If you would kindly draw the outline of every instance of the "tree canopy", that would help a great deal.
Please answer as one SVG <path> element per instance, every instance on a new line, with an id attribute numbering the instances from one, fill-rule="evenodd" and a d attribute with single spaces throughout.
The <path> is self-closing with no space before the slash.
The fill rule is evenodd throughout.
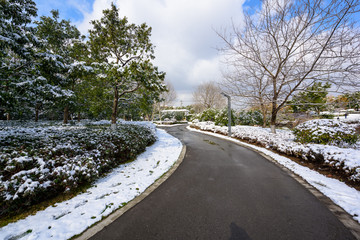
<path id="1" fill-rule="evenodd" d="M 36 22 L 37 11 L 35 3 L 30 0 L 1 0 L 0 5 L 0 119 L 6 115 L 8 119 L 27 119 L 33 114 L 36 122 L 42 114 L 47 119 L 59 119 L 62 111 L 65 124 L 76 112 L 78 120 L 82 116 L 96 118 L 111 118 L 112 123 L 116 123 L 117 114 L 120 107 L 130 108 L 140 117 L 151 112 L 153 103 L 159 100 L 160 93 L 166 90 L 164 83 L 165 73 L 160 71 L 151 61 L 155 58 L 154 47 L 150 40 L 151 28 L 144 23 L 139 25 L 129 23 L 126 17 L 120 17 L 117 7 L 112 4 L 110 9 L 104 10 L 102 18 L 91 22 L 93 26 L 87 40 L 69 20 L 60 19 L 58 10 L 52 10 L 50 16 L 41 16 Z"/>
<path id="2" fill-rule="evenodd" d="M 126 17 L 120 18 L 118 8 L 112 3 L 111 8 L 103 11 L 104 16 L 99 20 L 92 21 L 93 29 L 89 31 L 89 44 L 94 65 L 97 71 L 97 75 L 105 86 L 113 89 L 113 103 L 111 121 L 115 125 L 117 117 L 119 100 L 128 101 L 136 95 L 131 94 L 142 89 L 150 90 L 158 94 L 153 96 L 158 99 L 160 93 L 166 89 L 163 83 L 165 77 L 164 73 L 159 71 L 157 67 L 152 65 L 151 61 L 154 57 L 154 47 L 150 40 L 151 30 L 145 23 L 140 25 L 130 24 Z"/>

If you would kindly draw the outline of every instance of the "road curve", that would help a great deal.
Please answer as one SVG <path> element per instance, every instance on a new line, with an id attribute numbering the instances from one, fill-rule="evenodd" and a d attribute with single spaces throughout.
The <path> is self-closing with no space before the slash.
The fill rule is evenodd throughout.
<path id="1" fill-rule="evenodd" d="M 185 126 L 176 126 L 167 128 L 168 132 L 182 141 L 188 148 L 183 162 L 170 178 L 146 198 L 119 218 L 92 237 L 91 239 L 124 239 L 128 240 L 139 239 L 180 239 L 226 239 L 233 240 L 268 239 L 272 240 L 289 239 L 323 240 L 356 239 L 347 228 L 313 195 L 300 184 L 277 166 L 264 158 L 257 153 L 233 143 L 207 135 L 186 130 Z"/>

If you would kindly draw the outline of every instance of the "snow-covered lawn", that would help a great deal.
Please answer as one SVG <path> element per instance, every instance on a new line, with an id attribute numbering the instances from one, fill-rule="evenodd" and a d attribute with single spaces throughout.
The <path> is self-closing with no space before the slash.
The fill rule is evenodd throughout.
<path id="1" fill-rule="evenodd" d="M 300 165 L 288 158 L 279 155 L 265 148 L 245 143 L 236 139 L 232 138 L 216 133 L 198 130 L 188 126 L 188 130 L 196 131 L 232 141 L 246 146 L 252 148 L 269 156 L 277 162 L 289 169 L 296 174 L 300 176 L 317 189 L 350 214 L 356 220 L 360 223 L 360 192 L 340 181 L 332 178 L 329 178 L 315 171 Z M 286 131 L 278 131 L 279 138 L 273 139 L 267 139 L 271 137 L 269 132 L 267 135 L 261 134 L 258 137 L 267 141 L 280 141 L 284 148 L 286 148 L 286 140 L 291 140 L 294 138 Z M 343 157 L 348 157 L 350 162 L 356 166 L 359 171 L 360 161 L 359 162 L 360 154 L 360 150 L 353 150 L 358 152 L 351 156 L 344 155 Z M 255 127 L 248 127 L 247 125 L 249 135 L 256 136 L 257 132 Z M 207 128 L 202 127 L 203 130 Z"/>
<path id="2" fill-rule="evenodd" d="M 104 178 L 97 180 L 87 192 L 79 195 L 69 200 L 57 204 L 24 219 L 0 228 L 0 239 L 32 239 L 67 239 L 82 232 L 87 228 L 93 224 L 128 202 L 140 194 L 161 176 L 171 168 L 178 158 L 182 149 L 182 145 L 180 141 L 168 134 L 163 130 L 157 130 L 156 135 L 158 139 L 153 145 L 147 148 L 145 152 L 138 156 L 136 160 L 132 162 L 124 164 L 116 168 Z"/>
<path id="3" fill-rule="evenodd" d="M 360 123 L 360 114 L 349 114 L 345 119 L 345 116 L 339 116 L 340 121 L 347 122 L 356 122 Z"/>

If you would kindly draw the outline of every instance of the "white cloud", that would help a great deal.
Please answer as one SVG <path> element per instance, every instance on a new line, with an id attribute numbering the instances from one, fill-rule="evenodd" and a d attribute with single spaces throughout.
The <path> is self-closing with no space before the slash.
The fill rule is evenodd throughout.
<path id="1" fill-rule="evenodd" d="M 159 67 L 159 69 L 167 73 L 167 79 L 172 82 L 178 94 L 178 105 L 182 99 L 185 105 L 190 104 L 190 98 L 195 87 L 199 84 L 206 81 L 214 81 L 221 77 L 219 68 L 217 52 L 215 49 L 221 42 L 213 30 L 230 25 L 231 21 L 238 22 L 242 22 L 242 5 L 245 0 L 151 0 L 118 0 L 114 3 L 119 7 L 121 16 L 127 16 L 130 22 L 138 24 L 145 22 L 152 27 L 152 41 L 156 47 L 155 52 L 156 57 L 155 62 Z M 103 10 L 110 7 L 112 0 L 95 0 L 92 12 L 88 12 L 88 7 L 79 5 L 78 8 L 84 15 L 84 20 L 77 24 L 80 30 L 84 33 L 91 27 L 90 20 L 101 18 Z"/>

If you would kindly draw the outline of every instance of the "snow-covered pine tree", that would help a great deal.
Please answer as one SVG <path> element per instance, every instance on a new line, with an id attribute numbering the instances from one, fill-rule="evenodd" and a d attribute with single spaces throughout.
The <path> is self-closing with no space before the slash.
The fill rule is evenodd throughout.
<path id="1" fill-rule="evenodd" d="M 91 54 L 98 77 L 102 83 L 102 88 L 113 91 L 113 101 L 111 123 L 116 124 L 118 109 L 120 100 L 131 99 L 131 95 L 143 88 L 159 93 L 166 89 L 163 83 L 165 75 L 165 73 L 158 71 L 157 67 L 152 65 L 151 60 L 155 58 L 154 53 L 154 47 L 150 40 L 151 30 L 145 23 L 138 25 L 129 23 L 126 17 L 120 18 L 118 9 L 113 3 L 110 9 L 103 10 L 103 17 L 99 20 L 92 21 L 93 29 L 89 31 L 89 42 Z"/>
<path id="2" fill-rule="evenodd" d="M 34 33 L 34 29 L 30 25 L 32 21 L 32 18 L 36 17 L 37 11 L 35 3 L 31 0 L 1 0 L 0 3 L 0 114 L 5 114 L 7 119 L 9 120 L 11 115 L 24 110 L 20 107 L 23 103 L 28 101 L 26 94 L 27 90 L 24 86 L 29 82 L 33 81 L 36 77 L 34 74 L 34 55 L 35 57 L 34 47 L 39 43 Z"/>
<path id="3" fill-rule="evenodd" d="M 79 49 L 84 48 L 83 37 L 75 26 L 71 24 L 69 20 L 59 20 L 59 12 L 56 10 L 51 10 L 52 17 L 42 16 L 38 22 L 37 20 L 36 34 L 42 41 L 42 47 L 39 53 L 42 58 L 39 67 L 41 75 L 45 78 L 52 87 L 45 98 L 54 104 L 53 107 L 57 108 L 61 107 L 64 111 L 64 123 L 68 123 L 70 108 L 74 108 L 76 97 L 74 93 L 76 89 L 76 85 L 86 73 L 91 72 L 92 68 L 86 65 L 81 55 L 86 53 L 88 51 L 79 51 Z"/>

